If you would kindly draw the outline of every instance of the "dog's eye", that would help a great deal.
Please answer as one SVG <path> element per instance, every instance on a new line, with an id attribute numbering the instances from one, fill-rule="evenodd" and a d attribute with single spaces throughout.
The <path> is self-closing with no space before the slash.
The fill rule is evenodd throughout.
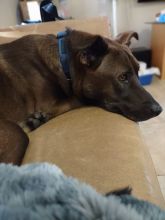
<path id="1" fill-rule="evenodd" d="M 119 75 L 118 80 L 122 82 L 128 82 L 128 74 L 127 73 L 123 73 Z"/>

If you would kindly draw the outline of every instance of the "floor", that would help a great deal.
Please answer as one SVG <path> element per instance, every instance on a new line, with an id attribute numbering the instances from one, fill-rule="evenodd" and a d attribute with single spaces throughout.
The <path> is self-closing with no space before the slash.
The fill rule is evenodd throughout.
<path id="1" fill-rule="evenodd" d="M 158 102 L 160 103 L 164 110 L 158 117 L 149 120 L 145 122 L 140 123 L 140 127 L 146 143 L 148 147 L 155 167 L 158 178 L 159 183 L 164 197 L 165 199 L 165 80 L 159 80 L 156 76 L 150 86 L 146 86 L 145 89 L 149 91 Z"/>

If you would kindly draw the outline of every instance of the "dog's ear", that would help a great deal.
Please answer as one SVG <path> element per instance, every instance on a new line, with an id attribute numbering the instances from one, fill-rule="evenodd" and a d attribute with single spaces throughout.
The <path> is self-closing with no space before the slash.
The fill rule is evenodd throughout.
<path id="1" fill-rule="evenodd" d="M 99 35 L 93 35 L 88 33 L 77 31 L 72 30 L 70 33 L 70 40 L 72 49 L 78 54 L 79 62 L 83 65 L 90 68 L 90 67 L 93 68 L 97 67 L 100 63 L 105 54 L 108 52 L 108 45 L 105 39 Z"/>
<path id="2" fill-rule="evenodd" d="M 137 40 L 139 39 L 137 32 L 130 31 L 128 32 L 124 32 L 118 35 L 117 36 L 115 40 L 119 43 L 122 44 L 126 44 L 124 45 L 130 46 L 131 42 L 131 39 L 134 38 Z"/>

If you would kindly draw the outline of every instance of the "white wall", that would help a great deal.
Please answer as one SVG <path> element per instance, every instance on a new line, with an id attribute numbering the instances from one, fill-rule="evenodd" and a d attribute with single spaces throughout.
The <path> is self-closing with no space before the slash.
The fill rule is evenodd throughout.
<path id="1" fill-rule="evenodd" d="M 62 1 L 61 5 L 63 5 L 64 2 L 66 2 L 66 6 L 68 11 L 69 11 L 69 15 L 74 18 L 86 18 L 95 17 L 99 15 L 106 15 L 109 13 L 110 1 L 108 0 L 64 0 L 66 1 Z"/>
<path id="2" fill-rule="evenodd" d="M 155 14 L 159 12 L 164 8 L 165 8 L 165 3 L 163 2 L 159 2 L 153 3 L 155 2 L 145 3 L 137 3 L 137 0 L 117 0 L 117 4 L 118 8 L 117 10 L 118 14 L 117 21 L 117 27 L 118 33 L 123 31 L 130 30 L 134 30 L 138 32 L 139 34 L 139 41 L 135 42 L 133 42 L 133 46 L 138 47 L 136 46 L 141 46 L 150 47 L 151 33 L 151 24 L 146 24 L 146 22 L 150 22 L 155 20 Z"/>
<path id="3" fill-rule="evenodd" d="M 0 0 L 0 28 L 4 28 L 12 25 L 16 25 L 19 21 L 17 13 L 18 13 L 18 0 Z"/>
<path id="4" fill-rule="evenodd" d="M 159 12 L 161 9 L 165 8 L 165 4 L 164 2 L 148 3 L 137 3 L 137 0 L 117 0 L 117 29 L 118 33 L 123 32 L 121 31 L 133 30 L 138 32 L 139 34 L 139 41 L 133 41 L 133 45 L 134 47 L 141 46 L 150 47 L 151 29 L 151 25 L 149 24 L 145 24 L 145 22 L 149 22 L 154 21 L 155 17 L 155 14 Z M 68 3 L 68 8 L 71 15 L 75 18 L 94 17 L 94 16 L 103 15 L 107 15 L 110 19 L 111 21 L 112 13 L 112 0 L 66 0 Z"/>

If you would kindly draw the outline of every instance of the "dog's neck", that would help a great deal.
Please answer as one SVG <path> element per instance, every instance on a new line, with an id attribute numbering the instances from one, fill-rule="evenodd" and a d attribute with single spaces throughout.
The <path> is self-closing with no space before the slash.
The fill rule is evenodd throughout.
<path id="1" fill-rule="evenodd" d="M 62 31 L 64 32 L 58 32 L 57 37 L 58 42 L 58 46 L 59 52 L 60 60 L 62 67 L 64 73 L 67 79 L 67 80 L 71 80 L 70 70 L 69 65 L 69 53 L 68 48 L 66 44 L 65 38 L 68 34 L 67 31 Z"/>

